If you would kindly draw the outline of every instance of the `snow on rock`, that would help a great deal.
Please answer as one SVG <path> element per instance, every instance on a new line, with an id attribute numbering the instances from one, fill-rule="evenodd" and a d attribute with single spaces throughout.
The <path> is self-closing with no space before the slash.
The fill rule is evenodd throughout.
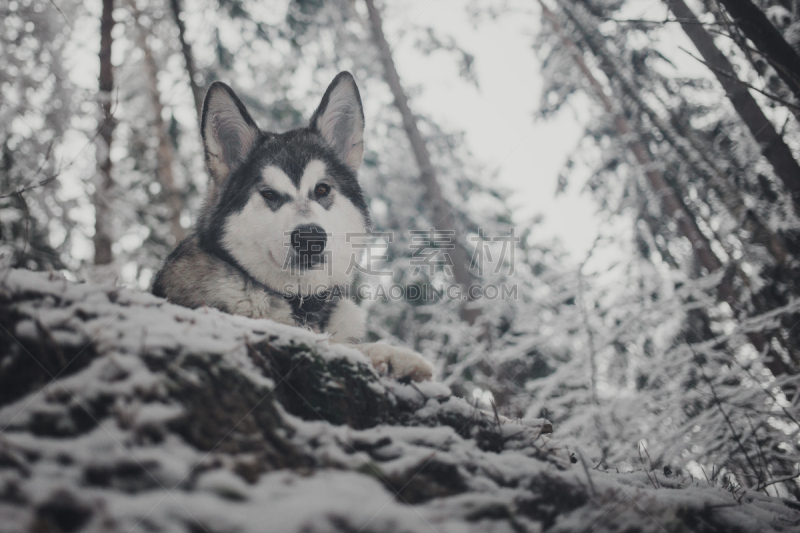
<path id="1" fill-rule="evenodd" d="M 679 479 L 641 470 L 627 474 L 600 472 L 577 461 L 549 435 L 551 425 L 543 420 L 514 421 L 477 409 L 438 383 L 403 383 L 379 378 L 359 352 L 302 329 L 229 315 L 211 309 L 189 310 L 131 290 L 71 283 L 53 275 L 16 270 L 0 274 L 0 532 L 154 531 L 225 532 L 413 532 L 664 531 L 796 531 L 800 518 L 799 505 L 750 492 L 733 494 L 696 480 Z"/>

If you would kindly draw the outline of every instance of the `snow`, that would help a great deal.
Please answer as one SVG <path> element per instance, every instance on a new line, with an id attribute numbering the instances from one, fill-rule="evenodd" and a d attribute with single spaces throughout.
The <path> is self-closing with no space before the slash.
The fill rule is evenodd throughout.
<path id="1" fill-rule="evenodd" d="M 599 471 L 571 461 L 567 448 L 546 433 L 547 420 L 510 420 L 476 408 L 436 382 L 405 384 L 381 378 L 367 369 L 363 355 L 308 331 L 205 309 L 187 310 L 148 295 L 122 289 L 76 284 L 24 271 L 10 271 L 0 286 L 0 297 L 16 319 L 2 318 L 3 329 L 11 324 L 19 345 L 3 348 L 0 372 L 11 357 L 37 357 L 53 378 L 30 386 L 21 396 L 0 402 L 0 532 L 62 524 L 68 508 L 83 531 L 321 532 L 326 531 L 402 532 L 555 531 L 686 530 L 690 525 L 707 523 L 721 531 L 794 531 L 800 517 L 796 505 L 748 491 L 735 494 L 700 481 L 639 470 L 626 474 Z M 396 417 L 362 429 L 299 417 L 276 397 L 280 382 L 264 373 L 247 351 L 264 340 L 274 347 L 292 347 L 322 365 L 343 361 L 371 383 L 363 390 L 387 400 Z M 42 355 L 56 352 L 62 346 L 64 361 L 57 364 Z M 235 382 L 235 391 L 219 388 Z"/>

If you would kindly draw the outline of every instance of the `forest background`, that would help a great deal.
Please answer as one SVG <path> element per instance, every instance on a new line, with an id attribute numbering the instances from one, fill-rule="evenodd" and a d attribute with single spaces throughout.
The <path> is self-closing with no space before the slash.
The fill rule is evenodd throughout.
<path id="1" fill-rule="evenodd" d="M 435 2 L 319 1 L 181 0 L 9 0 L 0 4 L 0 260 L 5 267 L 60 271 L 72 279 L 113 282 L 147 291 L 154 272 L 197 217 L 207 180 L 201 154 L 197 117 L 206 86 L 216 79 L 231 83 L 262 127 L 276 132 L 304 125 L 328 82 L 342 69 L 354 73 L 363 97 L 368 131 L 362 179 L 376 230 L 393 236 L 378 242 L 387 276 L 360 276 L 358 283 L 465 287 L 474 284 L 515 287 L 514 297 L 427 301 L 367 299 L 370 336 L 415 348 L 435 363 L 438 378 L 460 395 L 512 417 L 545 417 L 553 421 L 560 438 L 601 468 L 631 469 L 645 452 L 661 469 L 799 499 L 800 375 L 800 165 L 800 5 L 787 0 L 683 2 L 578 0 Z M 413 229 L 452 231 L 446 250 L 450 268 L 420 269 Z M 475 269 L 476 249 L 493 264 Z M 518 238 L 512 253 L 502 245 L 510 234 Z"/>

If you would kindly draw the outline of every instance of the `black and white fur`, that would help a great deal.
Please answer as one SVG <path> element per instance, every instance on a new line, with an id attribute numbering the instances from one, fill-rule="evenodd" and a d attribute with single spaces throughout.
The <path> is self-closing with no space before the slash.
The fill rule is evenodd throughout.
<path id="1" fill-rule="evenodd" d="M 365 333 L 364 312 L 337 290 L 352 283 L 352 274 L 346 274 L 352 257 L 358 258 L 359 250 L 352 246 L 360 239 L 347 239 L 345 235 L 365 232 L 369 226 L 369 212 L 356 176 L 364 156 L 364 117 L 359 92 L 352 75 L 342 71 L 330 84 L 308 126 L 280 134 L 260 130 L 231 88 L 220 82 L 211 84 L 204 103 L 201 128 L 207 168 L 211 176 L 205 205 L 193 231 L 170 255 L 154 280 L 152 294 L 191 308 L 211 306 L 230 313 L 307 327 L 319 332 L 327 332 L 335 342 L 357 343 Z M 430 378 L 431 368 L 417 353 L 385 344 L 361 344 L 356 346 L 384 373 L 417 380 Z M 319 228 L 328 238 L 314 243 L 323 245 L 325 253 L 304 257 L 295 239 L 300 228 Z"/>

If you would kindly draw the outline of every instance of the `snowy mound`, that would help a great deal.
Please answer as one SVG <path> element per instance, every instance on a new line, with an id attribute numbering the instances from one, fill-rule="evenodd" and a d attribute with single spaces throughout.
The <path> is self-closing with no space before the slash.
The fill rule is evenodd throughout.
<path id="1" fill-rule="evenodd" d="M 188 310 L 149 295 L 123 289 L 76 284 L 45 274 L 11 270 L 0 278 L 0 531 L 163 531 L 216 532 L 583 531 L 592 526 L 592 531 L 790 531 L 798 525 L 800 514 L 790 503 L 749 492 L 735 495 L 694 480 L 670 478 L 642 471 L 624 475 L 595 471 L 549 439 L 550 426 L 543 420 L 509 421 L 478 410 L 436 383 L 404 384 L 378 378 L 361 353 L 300 329 L 228 315 L 210 309 Z"/>

